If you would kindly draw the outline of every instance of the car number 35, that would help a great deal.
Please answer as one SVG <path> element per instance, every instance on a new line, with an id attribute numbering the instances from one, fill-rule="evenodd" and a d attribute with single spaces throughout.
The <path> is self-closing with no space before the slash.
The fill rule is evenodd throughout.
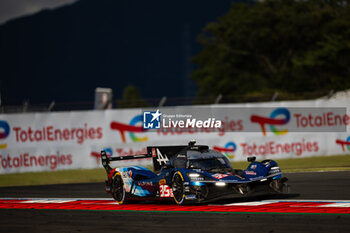
<path id="1" fill-rule="evenodd" d="M 159 186 L 160 190 L 160 197 L 173 197 L 172 189 L 167 185 L 161 185 Z"/>

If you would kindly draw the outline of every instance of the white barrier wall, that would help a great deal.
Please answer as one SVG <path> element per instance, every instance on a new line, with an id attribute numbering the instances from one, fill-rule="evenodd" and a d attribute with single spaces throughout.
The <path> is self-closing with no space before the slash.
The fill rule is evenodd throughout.
<path id="1" fill-rule="evenodd" d="M 141 132 L 142 124 L 142 111 L 138 109 L 98 111 L 84 111 L 49 113 L 6 114 L 0 115 L 0 174 L 23 172 L 50 171 L 66 169 L 89 168 L 100 168 L 99 153 L 102 148 L 114 156 L 121 156 L 130 154 L 145 153 L 147 145 L 171 145 L 186 144 L 191 139 L 196 139 L 199 144 L 206 144 L 215 149 L 220 151 L 234 161 L 246 160 L 247 156 L 256 156 L 259 160 L 267 158 L 277 159 L 282 158 L 303 157 L 321 155 L 350 154 L 350 103 L 346 101 L 319 101 L 282 102 L 251 104 L 236 104 L 212 106 L 199 106 L 195 109 L 188 107 L 182 107 L 166 108 L 166 110 L 177 113 L 198 114 L 198 108 L 205 109 L 202 115 L 207 115 L 208 109 L 227 108 L 227 115 L 223 111 L 224 128 L 216 132 L 208 132 L 204 130 L 184 131 L 180 129 L 161 129 L 154 132 L 146 131 Z M 276 109 L 282 109 L 289 114 L 289 118 L 278 117 L 273 115 Z M 258 122 L 262 119 L 280 119 L 279 125 L 274 125 L 270 122 Z M 326 108 L 340 107 L 342 111 L 335 113 Z M 262 113 L 261 108 L 269 108 L 272 115 L 266 115 L 266 111 Z M 241 109 L 236 112 L 231 109 Z M 136 161 L 141 164 L 146 161 Z M 300 107 L 304 110 L 299 113 Z"/>

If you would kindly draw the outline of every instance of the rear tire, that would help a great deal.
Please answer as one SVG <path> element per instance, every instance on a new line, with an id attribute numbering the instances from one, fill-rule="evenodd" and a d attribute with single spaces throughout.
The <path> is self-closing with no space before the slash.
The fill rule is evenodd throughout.
<path id="1" fill-rule="evenodd" d="M 111 190 L 111 193 L 113 198 L 120 204 L 126 203 L 125 202 L 125 191 L 123 181 L 119 173 L 113 178 Z"/>
<path id="2" fill-rule="evenodd" d="M 184 190 L 184 181 L 183 177 L 180 172 L 175 172 L 172 179 L 172 190 L 174 199 L 177 204 L 180 205 L 184 204 L 185 199 Z"/>

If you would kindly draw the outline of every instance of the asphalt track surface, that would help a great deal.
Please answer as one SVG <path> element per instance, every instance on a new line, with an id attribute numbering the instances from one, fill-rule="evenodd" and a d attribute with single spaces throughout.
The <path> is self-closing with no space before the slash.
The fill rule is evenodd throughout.
<path id="1" fill-rule="evenodd" d="M 281 214 L 261 213 L 195 212 L 119 211 L 81 210 L 13 209 L 0 209 L 0 232 L 154 232 L 266 232 L 270 233 L 283 232 L 350 232 L 350 214 L 295 214 L 285 213 Z M 253 201 L 262 201 L 272 199 L 278 199 L 283 201 L 304 200 L 350 200 L 350 172 L 323 172 L 319 173 L 305 173 L 285 174 L 289 179 L 289 183 L 292 187 L 291 194 L 276 196 L 262 196 L 221 201 L 212 204 L 216 205 Z M 107 198 L 111 197 L 104 192 L 104 183 L 91 183 L 87 184 L 75 184 L 17 187 L 0 187 L 0 197 L 13 198 Z M 163 207 L 175 205 L 172 203 L 162 203 Z"/>

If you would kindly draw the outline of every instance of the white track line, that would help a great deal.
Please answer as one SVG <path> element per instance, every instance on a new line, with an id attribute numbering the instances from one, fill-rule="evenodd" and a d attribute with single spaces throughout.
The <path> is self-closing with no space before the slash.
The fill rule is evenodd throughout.
<path id="1" fill-rule="evenodd" d="M 299 199 L 273 199 L 269 200 L 265 200 L 267 201 L 284 202 L 326 202 L 343 203 L 350 203 L 350 200 L 315 200 Z M 263 201 L 265 201 L 264 199 Z"/>
<path id="2" fill-rule="evenodd" d="M 282 200 L 274 199 L 272 200 L 253 201 L 251 202 L 238 202 L 226 204 L 209 204 L 209 206 L 258 206 L 276 203 L 285 202 L 292 202 L 296 203 L 305 202 L 313 202 L 322 204 L 323 203 L 330 203 L 325 205 L 319 206 L 320 207 L 350 207 L 350 200 L 284 200 L 286 199 Z"/>
<path id="3" fill-rule="evenodd" d="M 241 205 L 246 206 L 257 206 L 269 204 L 274 203 L 276 203 L 276 201 L 256 201 L 254 202 L 240 202 L 228 204 L 224 204 L 224 206 L 243 206 Z"/>
<path id="4" fill-rule="evenodd" d="M 331 203 L 333 204 L 328 204 L 320 206 L 321 207 L 343 207 L 350 208 L 350 203 Z"/>
<path id="5" fill-rule="evenodd" d="M 75 201 L 73 200 L 47 200 L 44 199 L 40 200 L 28 200 L 22 201 L 19 203 L 66 203 Z"/>

